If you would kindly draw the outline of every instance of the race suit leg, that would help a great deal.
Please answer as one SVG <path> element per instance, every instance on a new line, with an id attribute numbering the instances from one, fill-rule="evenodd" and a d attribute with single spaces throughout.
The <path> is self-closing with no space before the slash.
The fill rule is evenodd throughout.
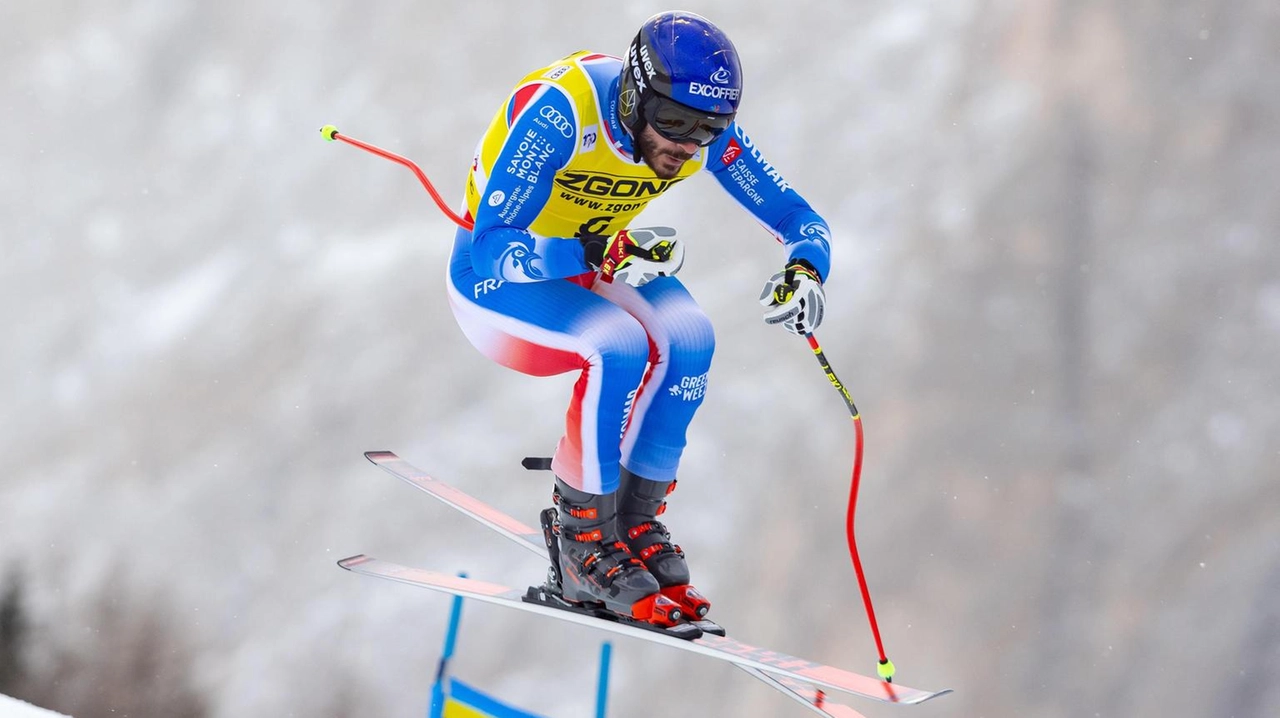
<path id="1" fill-rule="evenodd" d="M 649 369 L 633 403 L 630 419 L 621 444 L 622 466 L 648 480 L 669 482 L 675 479 L 679 462 L 687 441 L 687 428 L 704 398 L 708 373 L 714 349 L 714 333 L 710 321 L 680 281 L 674 277 L 660 277 L 638 288 L 620 282 L 595 284 L 593 291 L 624 309 L 639 321 L 650 339 Z"/>

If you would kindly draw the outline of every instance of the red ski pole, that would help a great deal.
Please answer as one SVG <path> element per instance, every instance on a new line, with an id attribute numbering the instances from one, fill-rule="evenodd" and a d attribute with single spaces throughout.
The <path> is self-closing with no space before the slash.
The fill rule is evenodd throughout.
<path id="1" fill-rule="evenodd" d="M 895 671 L 894 665 L 886 656 L 856 543 L 854 525 L 863 456 L 863 429 L 860 414 L 848 391 L 835 374 L 815 336 L 806 332 L 805 337 L 831 384 L 840 394 L 850 412 L 855 428 L 856 442 L 855 455 L 846 520 L 848 546 L 879 657 L 877 672 L 884 681 L 891 682 Z"/>
<path id="2" fill-rule="evenodd" d="M 464 229 L 469 230 L 473 229 L 474 223 L 467 219 L 459 216 L 453 211 L 449 207 L 417 164 L 404 157 L 351 137 L 340 134 L 337 128 L 332 125 L 326 125 L 319 130 L 327 141 L 339 140 L 384 158 L 398 163 L 408 168 L 414 173 L 438 206 L 453 222 Z"/>

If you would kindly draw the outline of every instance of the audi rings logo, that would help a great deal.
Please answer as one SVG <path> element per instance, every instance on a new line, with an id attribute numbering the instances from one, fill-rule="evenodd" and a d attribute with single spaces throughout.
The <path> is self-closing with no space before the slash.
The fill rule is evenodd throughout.
<path id="1" fill-rule="evenodd" d="M 539 116 L 546 120 L 562 134 L 566 138 L 572 137 L 573 131 L 572 124 L 563 114 L 553 107 L 547 106 L 543 106 L 539 112 Z"/>
<path id="2" fill-rule="evenodd" d="M 726 68 L 722 66 L 718 70 L 711 74 L 709 79 L 713 82 L 719 84 L 726 84 L 730 82 L 731 78 L 730 72 Z"/>

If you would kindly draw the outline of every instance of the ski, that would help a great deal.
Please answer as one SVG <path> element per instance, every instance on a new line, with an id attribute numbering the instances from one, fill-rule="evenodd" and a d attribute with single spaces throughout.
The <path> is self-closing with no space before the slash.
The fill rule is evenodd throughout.
<path id="1" fill-rule="evenodd" d="M 523 600 L 527 591 L 489 582 L 404 566 L 365 555 L 358 555 L 339 560 L 339 566 L 356 573 L 380 578 L 551 617 L 677 648 L 782 677 L 887 703 L 918 704 L 949 691 L 929 692 L 897 685 L 830 666 L 749 645 L 727 637 L 706 633 L 695 639 L 675 637 L 660 631 L 646 630 L 619 622 L 603 620 L 585 613 L 554 608 L 542 603 Z"/>
<path id="2" fill-rule="evenodd" d="M 533 528 L 452 486 L 431 476 L 389 451 L 373 451 L 364 453 L 367 459 L 389 473 L 493 530 L 546 561 L 548 557 L 546 543 L 541 531 Z M 807 684 L 789 679 L 776 677 L 751 667 L 735 664 L 736 667 L 812 711 L 833 718 L 863 718 L 856 711 L 844 705 L 827 701 L 824 694 Z M 723 630 L 717 626 L 705 632 L 723 634 Z"/>
<path id="3" fill-rule="evenodd" d="M 549 561 L 543 533 L 419 469 L 390 451 L 371 451 L 364 453 L 367 459 L 389 473 L 493 530 L 544 560 Z M 769 673 L 760 668 L 730 661 L 737 667 L 816 713 L 837 718 L 860 718 L 860 714 L 846 706 L 826 700 L 825 693 L 800 679 Z M 931 693 L 889 684 L 877 679 L 859 676 L 874 699 L 900 703 L 919 702 L 951 692 L 946 690 Z M 706 628 L 704 633 L 723 636 L 723 630 L 711 622 L 693 622 Z M 589 625 L 608 624 L 597 617 L 584 616 Z M 358 557 L 339 562 L 345 568 L 357 570 L 346 564 Z M 365 570 L 359 572 L 390 578 L 386 575 Z M 553 611 L 566 612 L 558 608 L 547 608 Z M 390 565 L 379 560 L 378 565 Z M 904 700 L 904 695 L 915 699 Z"/>
<path id="4" fill-rule="evenodd" d="M 815 713 L 833 718 L 867 718 L 847 705 L 830 702 L 827 698 L 825 692 L 806 683 L 754 670 L 752 675 L 789 698 Z M 745 670 L 750 670 L 740 666 L 736 666 Z"/>
<path id="5" fill-rule="evenodd" d="M 502 535 L 535 554 L 545 561 L 549 560 L 541 529 L 533 528 L 452 486 L 431 476 L 389 451 L 370 451 L 364 453 L 367 459 L 392 475 L 408 483 Z"/>

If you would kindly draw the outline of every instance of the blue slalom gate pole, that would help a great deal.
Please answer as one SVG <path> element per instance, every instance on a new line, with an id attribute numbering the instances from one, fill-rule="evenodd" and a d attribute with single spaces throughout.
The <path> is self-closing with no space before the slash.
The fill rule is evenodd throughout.
<path id="1" fill-rule="evenodd" d="M 611 650 L 611 643 L 606 641 L 602 644 L 600 662 L 600 668 L 598 684 L 596 718 L 605 718 L 607 708 L 608 678 L 610 670 Z"/>
<path id="2" fill-rule="evenodd" d="M 455 649 L 457 633 L 460 621 L 463 600 L 462 596 L 455 596 L 452 603 L 450 620 L 440 660 L 438 664 L 435 681 L 432 687 L 429 718 L 442 718 L 445 699 L 444 690 L 444 682 L 447 672 L 447 664 Z M 467 573 L 459 572 L 459 576 L 465 578 Z"/>

